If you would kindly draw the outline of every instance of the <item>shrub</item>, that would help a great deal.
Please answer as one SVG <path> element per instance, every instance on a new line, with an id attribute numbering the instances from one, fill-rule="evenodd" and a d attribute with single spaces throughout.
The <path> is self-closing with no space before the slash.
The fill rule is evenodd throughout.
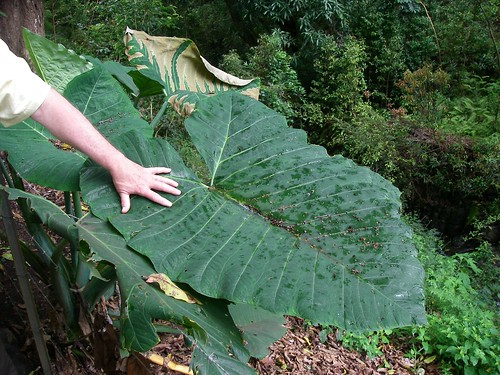
<path id="1" fill-rule="evenodd" d="M 395 183 L 399 182 L 400 190 L 403 186 L 402 181 L 406 179 L 405 172 L 416 167 L 414 159 L 406 158 L 402 151 L 401 147 L 409 132 L 410 124 L 404 118 L 404 113 L 397 110 L 389 112 L 378 112 L 367 106 L 365 106 L 364 110 L 359 112 L 342 131 L 342 138 L 343 146 L 346 154 L 360 164 L 368 166 L 373 170 L 381 174 L 386 178 Z"/>
<path id="2" fill-rule="evenodd" d="M 440 69 L 434 70 L 430 64 L 425 64 L 423 67 L 413 72 L 408 70 L 403 74 L 403 78 L 395 84 L 402 92 L 402 100 L 405 106 L 411 111 L 427 121 L 432 122 L 436 120 L 440 113 L 440 109 L 439 105 L 440 101 L 448 87 L 449 78 L 446 72 Z"/>
<path id="3" fill-rule="evenodd" d="M 340 119 L 347 119 L 353 116 L 356 112 L 359 106 L 363 103 L 363 99 L 366 92 L 366 85 L 363 72 L 366 65 L 366 55 L 364 49 L 364 44 L 351 36 L 339 41 L 335 41 L 332 37 L 324 39 L 321 49 L 321 54 L 314 63 L 316 78 L 312 81 L 310 93 L 308 99 L 311 101 L 319 104 L 324 112 Z"/>
<path id="4" fill-rule="evenodd" d="M 300 116 L 294 126 L 306 129 L 311 142 L 317 143 L 326 147 L 330 153 L 344 153 L 345 149 L 342 139 L 343 131 L 350 126 L 350 120 L 360 112 L 367 110 L 364 100 L 368 97 L 363 72 L 366 57 L 362 43 L 350 37 L 338 42 L 331 37 L 324 37 L 322 41 L 321 50 L 314 62 L 315 78 L 312 82 L 305 102 L 301 108 Z"/>

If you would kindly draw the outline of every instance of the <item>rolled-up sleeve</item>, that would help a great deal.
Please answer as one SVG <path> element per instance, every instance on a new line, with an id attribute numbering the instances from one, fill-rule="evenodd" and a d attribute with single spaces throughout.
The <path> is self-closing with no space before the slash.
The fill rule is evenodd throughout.
<path id="1" fill-rule="evenodd" d="M 4 42 L 0 39 L 0 121 L 5 127 L 22 121 L 31 116 L 40 106 L 47 96 L 50 90 L 50 86 L 39 77 L 31 71 L 29 66 L 25 60 L 12 53 Z"/>

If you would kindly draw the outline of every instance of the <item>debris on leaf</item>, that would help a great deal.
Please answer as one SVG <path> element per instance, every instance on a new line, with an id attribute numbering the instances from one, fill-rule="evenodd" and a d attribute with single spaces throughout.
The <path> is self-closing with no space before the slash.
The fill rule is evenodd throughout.
<path id="1" fill-rule="evenodd" d="M 153 274 L 147 277 L 144 277 L 145 282 L 150 284 L 157 283 L 160 289 L 167 295 L 179 300 L 189 303 L 193 304 L 195 303 L 202 304 L 176 285 L 166 274 L 160 273 L 158 274 Z"/>

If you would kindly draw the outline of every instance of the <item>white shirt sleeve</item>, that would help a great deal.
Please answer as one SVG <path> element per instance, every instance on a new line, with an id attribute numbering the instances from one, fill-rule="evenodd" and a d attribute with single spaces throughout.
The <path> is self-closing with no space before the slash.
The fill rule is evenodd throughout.
<path id="1" fill-rule="evenodd" d="M 25 60 L 18 57 L 10 51 L 7 45 L 0 38 L 0 121 L 5 127 L 22 121 L 31 116 L 40 106 L 47 96 L 50 90 L 50 86 L 39 77 L 31 71 L 29 66 Z"/>

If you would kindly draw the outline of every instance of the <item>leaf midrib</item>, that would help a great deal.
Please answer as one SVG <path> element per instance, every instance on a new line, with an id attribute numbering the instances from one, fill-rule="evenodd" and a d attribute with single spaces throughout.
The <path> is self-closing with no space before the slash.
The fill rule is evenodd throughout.
<path id="1" fill-rule="evenodd" d="M 225 123 L 226 123 L 226 133 L 224 139 L 224 141 L 219 154 L 218 159 L 215 164 L 213 170 L 210 183 L 210 186 L 213 186 L 216 175 L 219 168 L 222 163 L 222 156 L 227 145 L 229 138 L 229 133 L 231 121 L 230 120 L 232 117 L 233 107 L 233 103 L 231 100 L 229 110 L 225 112 L 228 116 L 229 121 L 228 119 Z"/>

